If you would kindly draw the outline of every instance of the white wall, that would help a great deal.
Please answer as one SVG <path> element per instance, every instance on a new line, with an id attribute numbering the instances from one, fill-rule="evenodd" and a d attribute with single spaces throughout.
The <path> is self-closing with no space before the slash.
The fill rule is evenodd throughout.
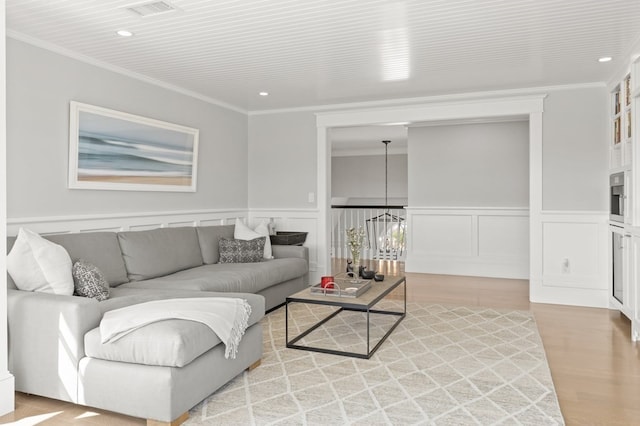
<path id="1" fill-rule="evenodd" d="M 606 211 L 608 207 L 608 139 L 609 95 L 605 87 L 580 90 L 566 90 L 549 93 L 544 102 L 543 153 L 543 210 L 584 211 Z"/>
<path id="2" fill-rule="evenodd" d="M 406 267 L 413 272 L 465 275 L 476 275 L 509 278 L 527 278 L 529 274 L 528 260 L 529 256 L 529 127 L 527 121 L 511 121 L 465 124 L 409 127 L 409 198 L 412 241 Z"/>
<path id="3" fill-rule="evenodd" d="M 350 197 L 349 204 L 354 204 L 353 200 L 365 204 L 384 204 L 385 190 L 385 155 L 364 155 L 362 156 L 354 156 L 332 157 L 331 192 L 332 197 Z M 401 204 L 405 203 L 408 196 L 408 172 L 407 165 L 408 159 L 406 154 L 389 155 L 388 156 L 388 196 L 389 204 L 394 204 L 401 198 Z"/>
<path id="4" fill-rule="evenodd" d="M 311 113 L 292 112 L 279 114 L 253 115 L 249 117 L 249 144 L 248 163 L 250 220 L 254 222 L 275 219 L 277 231 L 300 231 L 308 233 L 305 246 L 309 247 L 310 282 L 318 281 L 322 273 L 316 271 L 319 256 L 317 239 L 318 233 L 317 206 L 317 158 L 315 137 L 316 133 L 315 116 Z"/>
<path id="5" fill-rule="evenodd" d="M 608 136 L 609 96 L 606 87 L 580 90 L 566 90 L 550 93 L 544 103 L 543 150 L 543 172 L 542 176 L 543 194 L 542 229 L 542 245 L 539 249 L 542 263 L 541 276 L 532 278 L 531 300 L 535 302 L 547 302 L 604 307 L 608 307 L 609 257 L 610 237 L 608 233 Z"/>
<path id="6" fill-rule="evenodd" d="M 428 126 L 409 128 L 409 201 L 411 206 L 418 207 L 527 207 L 529 203 L 529 130 L 527 121 Z"/>
<path id="7" fill-rule="evenodd" d="M 226 208 L 246 208 L 248 199 L 247 140 L 247 116 L 242 114 L 120 74 L 63 56 L 8 37 L 7 42 L 7 180 L 7 206 L 9 218 L 39 217 L 134 212 L 156 212 Z M 69 132 L 69 104 L 71 100 L 82 102 L 200 129 L 198 183 L 197 193 L 67 190 L 67 175 Z"/>
<path id="8" fill-rule="evenodd" d="M 604 85 L 600 87 L 580 87 L 549 90 L 544 101 L 543 130 L 543 206 L 545 210 L 572 210 L 604 212 L 608 209 L 607 192 L 608 155 L 607 142 L 608 93 Z M 306 192 L 308 187 L 315 184 L 317 173 L 316 160 L 317 156 L 315 114 L 314 110 L 305 110 L 250 115 L 249 155 L 253 170 L 269 170 L 263 164 L 281 161 L 290 151 L 298 161 L 289 168 L 296 173 L 295 182 L 288 182 L 282 170 L 276 169 L 277 179 L 253 171 L 249 180 L 249 206 L 273 206 L 276 200 L 286 206 L 313 207 L 306 202 Z M 287 191 L 283 193 L 279 192 L 283 186 Z"/>
<path id="9" fill-rule="evenodd" d="M 254 209 L 291 208 L 316 208 L 315 193 L 317 188 L 316 135 L 315 117 L 313 113 L 301 112 L 249 116 L 249 155 L 248 159 L 249 177 L 249 206 Z M 309 193 L 313 194 L 314 201 L 309 201 Z"/>

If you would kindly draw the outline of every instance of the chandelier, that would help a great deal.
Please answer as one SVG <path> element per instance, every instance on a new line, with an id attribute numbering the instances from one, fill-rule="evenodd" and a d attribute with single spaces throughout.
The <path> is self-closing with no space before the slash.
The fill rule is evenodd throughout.
<path id="1" fill-rule="evenodd" d="M 369 248 L 373 250 L 373 259 L 380 259 L 397 260 L 404 250 L 405 244 L 406 223 L 404 218 L 389 212 L 390 208 L 388 201 L 388 146 L 391 141 L 385 140 L 381 142 L 385 145 L 385 186 L 384 209 L 383 213 L 366 220 L 366 229 Z"/>

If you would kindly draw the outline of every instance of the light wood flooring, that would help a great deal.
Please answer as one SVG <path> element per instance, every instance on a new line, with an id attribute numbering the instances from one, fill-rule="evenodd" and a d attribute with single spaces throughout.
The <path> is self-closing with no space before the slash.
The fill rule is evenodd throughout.
<path id="1" fill-rule="evenodd" d="M 482 306 L 533 311 L 540 332 L 563 415 L 567 425 L 640 425 L 640 345 L 630 341 L 630 321 L 613 310 L 529 303 L 528 298 L 528 281 L 407 273 L 407 301 L 413 301 L 472 306 Z M 46 398 L 16 393 L 16 411 L 0 418 L 0 424 L 15 422 L 20 425 L 59 425 L 76 424 L 99 425 L 144 425 L 144 420 L 52 400 Z M 388 274 L 403 274 L 403 263 L 387 261 L 371 262 L 369 268 Z M 334 273 L 344 270 L 343 262 L 335 262 Z M 39 423 L 38 416 L 50 417 Z"/>

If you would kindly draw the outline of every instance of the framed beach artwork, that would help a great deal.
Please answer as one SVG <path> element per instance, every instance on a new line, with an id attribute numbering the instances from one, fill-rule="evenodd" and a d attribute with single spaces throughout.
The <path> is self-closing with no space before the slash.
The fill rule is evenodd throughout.
<path id="1" fill-rule="evenodd" d="M 72 101 L 70 105 L 69 188 L 80 189 L 147 191 L 169 191 L 196 192 L 198 142 L 199 130 L 188 127 L 95 106 Z"/>

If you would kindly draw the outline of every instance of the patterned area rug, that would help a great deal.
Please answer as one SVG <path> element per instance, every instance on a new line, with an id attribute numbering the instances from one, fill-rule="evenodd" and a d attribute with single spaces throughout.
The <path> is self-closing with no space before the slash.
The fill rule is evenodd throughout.
<path id="1" fill-rule="evenodd" d="M 285 348 L 285 309 L 281 308 L 264 317 L 264 354 L 261 366 L 250 372 L 244 372 L 192 410 L 187 425 L 234 424 L 275 425 L 339 425 L 406 424 L 441 425 L 564 425 L 539 334 L 530 312 L 409 303 L 407 316 L 369 360 L 358 359 Z M 366 317 L 361 313 L 343 312 L 303 339 L 302 344 L 366 352 Z M 295 304 L 290 306 L 290 333 L 296 334 L 330 313 L 330 307 Z M 373 345 L 396 318 L 376 314 L 371 320 Z M 396 302 L 390 301 L 384 308 L 392 308 Z"/>

